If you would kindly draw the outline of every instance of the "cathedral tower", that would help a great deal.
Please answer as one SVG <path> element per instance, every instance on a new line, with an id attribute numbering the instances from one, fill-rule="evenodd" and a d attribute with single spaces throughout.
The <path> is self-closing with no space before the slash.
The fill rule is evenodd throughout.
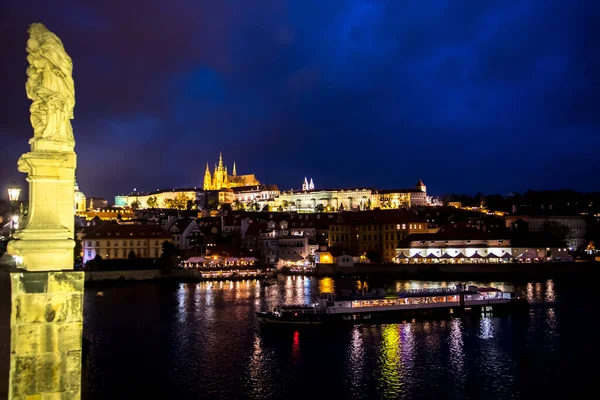
<path id="1" fill-rule="evenodd" d="M 212 179 L 210 171 L 208 162 L 207 161 L 206 168 L 204 179 L 204 190 L 211 190 L 212 186 Z"/>

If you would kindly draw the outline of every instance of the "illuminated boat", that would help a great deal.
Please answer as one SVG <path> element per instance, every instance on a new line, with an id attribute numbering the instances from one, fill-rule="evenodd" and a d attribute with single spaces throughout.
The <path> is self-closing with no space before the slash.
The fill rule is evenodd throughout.
<path id="1" fill-rule="evenodd" d="M 333 322 L 395 322 L 425 317 L 462 315 L 470 313 L 490 313 L 499 314 L 508 313 L 519 310 L 528 310 L 528 304 L 525 299 L 517 298 L 513 292 L 504 292 L 495 288 L 469 286 L 465 288 L 460 287 L 454 288 L 448 288 L 417 290 L 411 290 L 387 296 L 383 290 L 376 290 L 366 293 L 344 294 L 337 296 L 332 293 L 326 293 L 320 294 L 317 302 L 310 305 L 280 305 L 271 310 L 256 313 L 257 318 L 261 323 L 272 324 L 287 324 L 304 325 L 323 324 Z"/>

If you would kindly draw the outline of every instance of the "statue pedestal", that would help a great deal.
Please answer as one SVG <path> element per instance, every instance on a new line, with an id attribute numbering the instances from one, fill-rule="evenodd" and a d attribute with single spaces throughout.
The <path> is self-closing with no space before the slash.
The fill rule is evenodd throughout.
<path id="1" fill-rule="evenodd" d="M 75 245 L 74 218 L 74 187 L 76 156 L 73 151 L 42 151 L 38 149 L 23 155 L 19 160 L 18 166 L 20 171 L 28 174 L 29 190 L 29 214 L 24 227 L 15 234 L 15 240 L 9 242 L 8 249 L 9 254 L 16 256 L 17 266 L 30 271 L 73 270 L 73 250 Z"/>
<path id="2" fill-rule="evenodd" d="M 81 391 L 82 340 L 84 272 L 10 272 L 11 288 L 11 312 L 10 323 L 11 329 L 9 399 L 79 399 Z"/>

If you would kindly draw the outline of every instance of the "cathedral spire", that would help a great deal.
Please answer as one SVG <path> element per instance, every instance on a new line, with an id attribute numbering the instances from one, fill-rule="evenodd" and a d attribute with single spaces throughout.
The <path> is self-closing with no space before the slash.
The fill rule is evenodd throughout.
<path id="1" fill-rule="evenodd" d="M 209 163 L 207 161 L 206 168 L 206 173 L 210 173 L 209 167 Z"/>
<path id="2" fill-rule="evenodd" d="M 223 165 L 222 152 L 220 152 L 219 163 L 218 168 L 219 166 L 219 170 L 223 170 Z"/>
<path id="3" fill-rule="evenodd" d="M 236 164 L 234 160 L 233 165 L 233 176 L 236 176 L 237 175 L 236 170 Z"/>

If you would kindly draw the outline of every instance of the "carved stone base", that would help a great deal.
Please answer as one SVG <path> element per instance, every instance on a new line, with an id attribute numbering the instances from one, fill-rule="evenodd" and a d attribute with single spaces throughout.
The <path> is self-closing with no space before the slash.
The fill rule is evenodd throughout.
<path id="1" fill-rule="evenodd" d="M 15 258 L 16 266 L 20 268 L 24 267 L 29 271 L 43 271 L 72 270 L 74 262 L 73 253 L 75 242 L 69 239 L 57 240 L 28 240 L 24 238 L 22 239 L 9 242 L 9 253 L 16 256 Z"/>
<path id="2" fill-rule="evenodd" d="M 29 213 L 22 229 L 16 232 L 14 236 L 16 240 L 10 241 L 8 247 L 8 252 L 16 258 L 17 266 L 30 271 L 73 270 L 73 250 L 75 246 L 74 239 L 74 178 L 76 162 L 76 154 L 72 151 L 61 152 L 55 151 L 36 151 L 24 154 L 19 160 L 19 170 L 28 174 L 29 190 Z"/>
<path id="3" fill-rule="evenodd" d="M 84 276 L 84 272 L 22 272 L 10 274 L 11 282 L 11 326 L 9 399 L 79 399 L 81 391 L 81 370 Z"/>

